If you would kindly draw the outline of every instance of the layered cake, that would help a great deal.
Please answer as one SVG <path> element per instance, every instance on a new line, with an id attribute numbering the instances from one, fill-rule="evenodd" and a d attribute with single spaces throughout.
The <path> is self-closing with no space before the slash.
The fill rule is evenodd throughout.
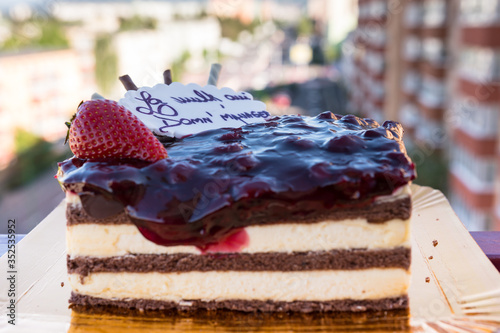
<path id="1" fill-rule="evenodd" d="M 135 107 L 125 102 L 97 101 L 82 104 L 70 128 L 70 144 L 76 156 L 59 164 L 58 179 L 66 193 L 67 207 L 67 267 L 72 288 L 71 307 L 77 310 L 98 310 L 116 312 L 163 312 L 173 310 L 225 309 L 249 312 L 285 312 L 397 310 L 407 308 L 410 271 L 410 230 L 411 198 L 409 183 L 415 176 L 414 166 L 407 155 L 402 141 L 403 129 L 399 123 L 388 121 L 381 125 L 373 120 L 325 112 L 315 117 L 291 115 L 272 117 L 258 110 L 233 113 L 245 124 L 230 127 L 214 126 L 187 134 L 165 133 L 176 129 L 166 117 L 181 112 L 164 97 L 156 98 L 153 90 L 140 89 L 130 98 L 145 103 L 143 91 L 149 93 L 149 105 L 157 107 L 149 115 L 161 120 L 162 127 L 154 126 L 143 120 L 144 105 Z M 123 128 L 120 120 L 125 117 L 144 138 L 116 138 L 133 127 Z M 228 119 L 228 105 L 212 99 Z M 217 95 L 194 89 L 207 99 Z M 216 110 L 207 110 L 205 105 L 199 109 L 215 117 Z M 114 143 L 105 143 L 110 136 Z"/>

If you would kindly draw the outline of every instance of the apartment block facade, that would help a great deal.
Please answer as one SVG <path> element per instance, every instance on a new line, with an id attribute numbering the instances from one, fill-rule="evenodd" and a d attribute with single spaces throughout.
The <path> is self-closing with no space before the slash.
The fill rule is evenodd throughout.
<path id="1" fill-rule="evenodd" d="M 470 230 L 500 230 L 500 171 L 497 166 L 500 160 L 498 121 L 500 110 L 500 0 L 412 0 L 393 2 L 386 0 L 359 0 L 358 27 L 354 35 L 351 67 L 346 78 L 350 93 L 351 110 L 376 119 L 394 119 L 404 123 L 407 145 L 421 152 L 415 164 L 430 162 L 425 160 L 426 154 L 439 153 L 448 163 L 448 197 L 456 213 Z"/>
<path id="2" fill-rule="evenodd" d="M 458 121 L 454 122 L 451 145 L 450 164 L 450 199 L 457 213 L 468 225 L 472 229 L 491 229 L 500 230 L 500 177 L 498 165 L 499 160 L 498 145 L 498 124 L 500 108 L 500 0 L 462 0 L 458 20 L 459 41 L 455 65 L 456 77 L 453 94 L 454 104 L 450 112 Z"/>

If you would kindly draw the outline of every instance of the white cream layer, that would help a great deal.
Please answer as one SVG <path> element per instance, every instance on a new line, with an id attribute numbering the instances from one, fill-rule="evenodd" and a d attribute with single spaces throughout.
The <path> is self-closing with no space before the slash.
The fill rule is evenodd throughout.
<path id="1" fill-rule="evenodd" d="M 407 294 L 410 272 L 399 268 L 381 269 L 287 272 L 221 272 L 153 273 L 93 273 L 84 278 L 82 283 L 78 274 L 70 274 L 70 282 L 74 291 L 81 294 L 108 299 L 139 298 L 179 302 L 183 300 L 223 300 L 238 299 L 243 300 L 304 301 L 323 301 L 345 299 L 363 300 L 402 296 Z"/>
<path id="2" fill-rule="evenodd" d="M 245 229 L 249 237 L 249 244 L 240 251 L 244 253 L 328 251 L 334 249 L 364 248 L 371 249 L 388 249 L 401 246 L 410 247 L 409 232 L 409 221 L 393 220 L 382 223 L 369 223 L 361 218 L 356 220 L 334 221 L 328 221 L 306 224 L 296 223 L 245 227 Z M 87 224 L 76 224 L 67 227 L 67 251 L 70 256 L 91 256 L 98 257 L 121 256 L 129 254 L 157 254 L 190 253 L 197 254 L 201 251 L 194 246 L 164 246 L 158 245 L 144 238 L 135 225 L 109 225 Z"/>

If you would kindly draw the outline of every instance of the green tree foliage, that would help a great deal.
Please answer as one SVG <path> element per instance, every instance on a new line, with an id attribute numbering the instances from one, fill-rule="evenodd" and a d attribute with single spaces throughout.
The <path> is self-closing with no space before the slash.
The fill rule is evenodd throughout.
<path id="1" fill-rule="evenodd" d="M 151 17 L 144 17 L 137 15 L 135 15 L 129 18 L 120 18 L 120 24 L 119 31 L 142 30 L 144 29 L 149 30 L 156 30 L 158 23 L 156 19 Z"/>
<path id="2" fill-rule="evenodd" d="M 30 132 L 22 129 L 17 129 L 15 135 L 15 148 L 16 156 L 7 168 L 3 172 L 5 176 L 0 178 L 4 179 L 5 183 L 2 187 L 8 190 L 14 189 L 22 186 L 34 180 L 41 174 L 50 168 L 54 166 L 56 162 L 64 159 L 70 156 L 71 154 L 68 148 L 62 153 L 55 150 L 52 144 Z"/>
<path id="3" fill-rule="evenodd" d="M 432 187 L 441 191 L 446 194 L 448 186 L 448 165 L 446 157 L 442 150 L 434 149 L 430 149 L 426 147 L 417 145 L 408 150 L 408 154 L 415 163 L 417 171 L 417 179 L 413 182 L 419 185 Z"/>
<path id="4" fill-rule="evenodd" d="M 22 22 L 14 21 L 11 22 L 11 36 L 5 40 L 3 44 L 0 47 L 1 50 L 14 51 L 32 48 L 65 48 L 69 46 L 69 43 L 65 33 L 63 24 L 54 18 L 39 18 L 33 18 Z"/>
<path id="5" fill-rule="evenodd" d="M 190 52 L 186 50 L 183 53 L 177 60 L 173 62 L 171 66 L 172 76 L 173 81 L 180 81 L 182 77 L 182 75 L 185 69 L 185 65 L 191 56 Z"/>
<path id="6" fill-rule="evenodd" d="M 325 53 L 325 57 L 327 62 L 332 62 L 336 61 L 340 59 L 342 54 L 342 43 L 338 43 L 332 45 L 332 44 L 327 46 Z"/>
<path id="7" fill-rule="evenodd" d="M 16 129 L 15 134 L 15 153 L 17 154 L 21 154 L 27 151 L 41 142 L 44 139 L 42 139 L 33 133 L 27 131 L 22 129 Z"/>
<path id="8" fill-rule="evenodd" d="M 238 19 L 218 17 L 219 22 L 221 27 L 221 33 L 222 37 L 225 37 L 235 41 L 238 37 L 241 32 L 245 30 L 250 31 L 248 32 L 253 33 L 254 29 L 261 23 L 255 20 L 249 24 L 245 24 Z"/>
<path id="9" fill-rule="evenodd" d="M 308 17 L 306 16 L 302 16 L 299 21 L 297 27 L 297 31 L 298 35 L 300 35 L 309 36 L 313 34 L 314 30 L 314 21 Z"/>
<path id="10" fill-rule="evenodd" d="M 95 75 L 96 81 L 100 90 L 104 94 L 108 94 L 116 83 L 116 79 L 118 75 L 118 57 L 114 48 L 112 35 L 106 34 L 107 35 L 102 35 L 96 38 L 95 47 Z"/>

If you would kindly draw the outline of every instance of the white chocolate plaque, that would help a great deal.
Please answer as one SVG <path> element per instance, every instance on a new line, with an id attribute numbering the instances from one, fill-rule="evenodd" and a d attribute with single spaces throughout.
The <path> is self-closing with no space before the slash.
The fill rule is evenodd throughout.
<path id="1" fill-rule="evenodd" d="M 159 83 L 153 87 L 141 87 L 137 91 L 129 90 L 124 97 L 118 102 L 136 115 L 149 128 L 156 133 L 179 138 L 207 130 L 219 128 L 237 128 L 252 123 L 262 122 L 270 116 L 263 102 L 254 100 L 251 94 L 247 92 L 238 92 L 226 87 L 220 89 L 212 85 L 202 87 L 192 83 L 185 86 L 177 81 L 169 85 Z"/>

